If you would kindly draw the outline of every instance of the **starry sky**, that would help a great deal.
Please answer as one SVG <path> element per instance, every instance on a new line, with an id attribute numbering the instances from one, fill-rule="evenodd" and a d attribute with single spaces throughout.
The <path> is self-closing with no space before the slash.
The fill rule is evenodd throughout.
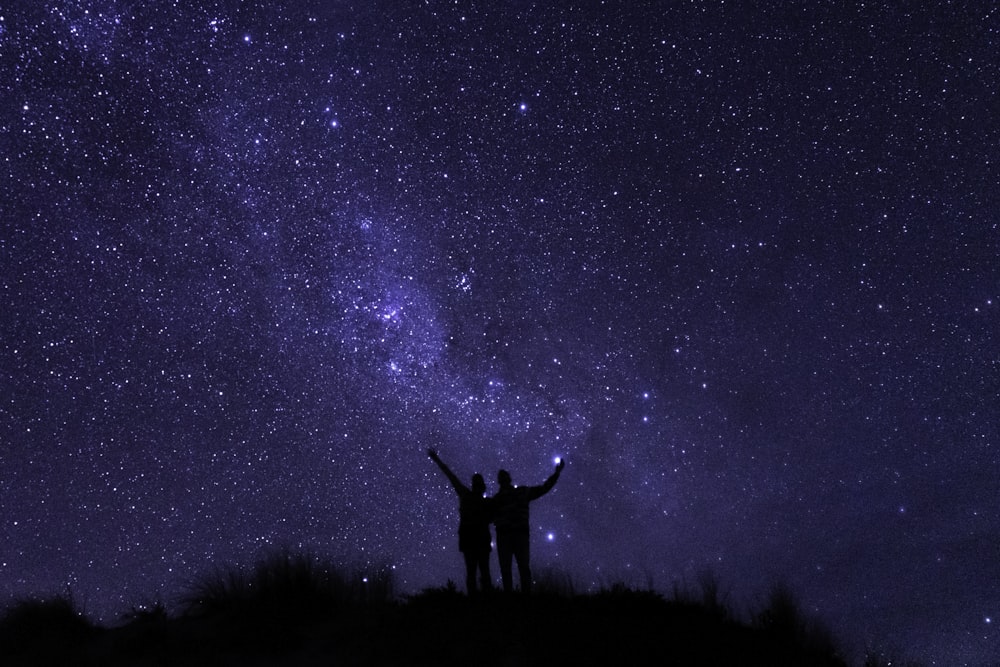
<path id="1" fill-rule="evenodd" d="M 781 580 L 859 656 L 874 646 L 945 665 L 1000 658 L 1000 429 L 1000 226 L 1000 13 L 989 3 L 646 2 L 290 1 L 143 2 L 13 0 L 0 13 L 0 600 L 69 590 L 90 615 L 106 620 L 158 596 L 168 601 L 213 563 L 249 563 L 269 548 L 288 546 L 366 567 L 391 567 L 403 593 L 463 578 L 457 543 L 457 498 L 425 452 L 432 445 L 463 479 L 482 471 L 493 493 L 497 468 L 510 469 L 516 484 L 541 484 L 560 455 L 569 462 L 557 487 L 532 509 L 534 569 L 566 572 L 581 591 L 621 581 L 667 589 L 712 570 L 738 609 L 757 606 Z"/>

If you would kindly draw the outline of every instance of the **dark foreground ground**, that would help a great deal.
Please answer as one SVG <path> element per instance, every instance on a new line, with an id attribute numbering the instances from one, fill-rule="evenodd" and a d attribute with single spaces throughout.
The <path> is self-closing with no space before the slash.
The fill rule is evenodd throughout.
<path id="1" fill-rule="evenodd" d="M 174 618 L 159 608 L 133 614 L 120 628 L 95 627 L 59 601 L 29 604 L 8 612 L 0 627 L 0 665 L 188 666 L 321 665 L 454 665 L 473 666 L 556 665 L 843 665 L 829 636 L 800 617 L 795 608 L 777 598 L 751 621 L 736 621 L 723 607 L 701 601 L 669 600 L 650 592 L 616 589 L 592 595 L 539 594 L 531 598 L 496 596 L 470 599 L 450 589 L 433 589 L 400 602 L 372 601 L 316 605 L 242 600 L 213 605 L 194 605 Z"/>

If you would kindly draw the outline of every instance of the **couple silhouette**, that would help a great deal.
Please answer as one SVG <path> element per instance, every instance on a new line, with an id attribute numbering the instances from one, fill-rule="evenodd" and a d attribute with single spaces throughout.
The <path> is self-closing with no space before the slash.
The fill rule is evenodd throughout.
<path id="1" fill-rule="evenodd" d="M 489 566 L 491 547 L 490 523 L 495 524 L 497 552 L 504 592 L 513 592 L 512 569 L 513 560 L 517 562 L 521 593 L 531 593 L 529 503 L 551 490 L 558 480 L 565 463 L 561 459 L 552 473 L 541 486 L 514 487 L 509 472 L 501 469 L 496 477 L 500 488 L 493 497 L 485 497 L 486 485 L 482 475 L 477 473 L 472 476 L 471 487 L 467 487 L 440 458 L 434 449 L 428 449 L 428 455 L 448 478 L 459 497 L 459 549 L 465 559 L 466 573 L 466 588 L 469 595 L 477 594 L 476 577 L 478 572 L 481 591 L 493 590 Z"/>

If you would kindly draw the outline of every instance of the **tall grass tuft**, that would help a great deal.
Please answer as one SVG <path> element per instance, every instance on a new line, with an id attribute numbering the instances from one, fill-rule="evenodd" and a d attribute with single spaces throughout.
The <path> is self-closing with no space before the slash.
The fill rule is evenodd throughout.
<path id="1" fill-rule="evenodd" d="M 765 609 L 756 615 L 755 622 L 756 626 L 779 640 L 798 647 L 808 654 L 825 655 L 838 655 L 837 647 L 835 639 L 829 629 L 818 620 L 810 617 L 803 612 L 795 596 L 787 586 L 779 583 L 773 587 Z"/>
<path id="2" fill-rule="evenodd" d="M 730 593 L 724 589 L 718 576 L 715 572 L 706 568 L 698 573 L 695 586 L 675 581 L 673 588 L 672 602 L 677 605 L 691 609 L 697 608 L 707 615 L 721 622 L 736 622 L 737 616 L 730 603 Z"/>
<path id="3" fill-rule="evenodd" d="M 270 554 L 248 570 L 233 566 L 220 567 L 194 580 L 180 599 L 181 610 L 189 615 L 236 612 L 264 612 L 301 617 L 329 613 L 348 607 L 375 605 L 392 602 L 394 595 L 394 582 L 389 568 L 378 568 L 372 573 L 357 571 L 348 572 L 331 562 L 308 554 L 283 551 Z"/>
<path id="4" fill-rule="evenodd" d="M 574 597 L 576 593 L 576 588 L 572 579 L 568 574 L 560 570 L 553 568 L 543 568 L 537 572 L 533 578 L 533 591 L 535 595 L 545 595 L 554 597 L 569 598 Z"/>

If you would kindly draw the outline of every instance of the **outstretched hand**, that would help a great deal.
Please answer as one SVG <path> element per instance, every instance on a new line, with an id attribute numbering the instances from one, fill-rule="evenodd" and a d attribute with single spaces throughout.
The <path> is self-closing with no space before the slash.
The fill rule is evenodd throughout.
<path id="1" fill-rule="evenodd" d="M 432 460 L 437 461 L 439 458 L 435 449 L 431 448 L 430 447 L 427 451 L 428 455 Z"/>
<path id="2" fill-rule="evenodd" d="M 557 462 L 556 467 L 555 469 L 557 473 L 560 473 L 565 466 L 565 459 L 560 459 L 558 463 Z"/>

